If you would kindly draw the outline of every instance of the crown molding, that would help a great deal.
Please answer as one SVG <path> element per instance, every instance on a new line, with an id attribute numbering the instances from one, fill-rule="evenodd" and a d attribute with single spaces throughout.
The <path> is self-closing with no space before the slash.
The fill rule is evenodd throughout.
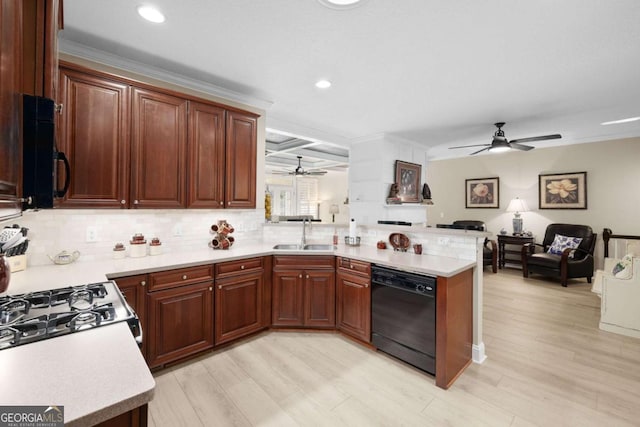
<path id="1" fill-rule="evenodd" d="M 146 76 L 180 86 L 202 92 L 222 98 L 256 107 L 264 110 L 268 110 L 272 106 L 274 102 L 221 87 L 199 80 L 191 78 L 156 67 L 116 55 L 72 41 L 61 38 L 59 40 L 59 48 L 60 52 L 76 57 Z"/>

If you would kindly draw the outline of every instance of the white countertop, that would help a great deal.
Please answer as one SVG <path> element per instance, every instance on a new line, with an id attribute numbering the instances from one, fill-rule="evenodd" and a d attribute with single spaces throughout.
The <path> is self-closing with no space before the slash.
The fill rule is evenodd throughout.
<path id="1" fill-rule="evenodd" d="M 125 321 L 111 325 L 23 345 L 0 351 L 0 365 L 3 371 L 0 398 L 1 405 L 42 405 L 47 406 L 64 405 L 65 425 L 75 426 L 93 425 L 145 404 L 152 399 L 155 383 Z"/>
<path id="2" fill-rule="evenodd" d="M 67 335 L 0 351 L 0 365 L 5 373 L 2 379 L 5 386 L 0 388 L 0 403 L 7 405 L 65 405 L 65 422 L 80 425 L 93 424 L 130 410 L 151 400 L 155 383 L 126 323 L 121 323 Z M 229 250 L 213 250 L 207 247 L 197 251 L 170 253 L 139 258 L 109 259 L 85 262 L 81 258 L 73 264 L 30 267 L 23 271 L 12 274 L 7 294 L 15 294 L 97 282 L 120 277 L 257 256 L 277 254 L 317 255 L 324 254 L 349 257 L 410 271 L 440 276 L 449 277 L 475 266 L 475 261 L 429 255 L 395 252 L 391 249 L 381 250 L 367 246 L 352 247 L 341 244 L 333 251 L 273 250 L 273 243 L 242 242 L 234 244 Z"/>

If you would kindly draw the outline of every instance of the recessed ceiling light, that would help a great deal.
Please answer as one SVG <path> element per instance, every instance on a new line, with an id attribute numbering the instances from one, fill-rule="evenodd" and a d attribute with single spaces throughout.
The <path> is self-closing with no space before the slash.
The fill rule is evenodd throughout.
<path id="1" fill-rule="evenodd" d="M 600 124 L 602 125 L 606 125 L 619 124 L 631 122 L 640 120 L 640 116 L 638 117 L 634 117 L 623 119 L 612 121 L 604 122 Z"/>
<path id="2" fill-rule="evenodd" d="M 152 6 L 148 5 L 142 5 L 137 8 L 138 14 L 146 20 L 155 23 L 163 23 L 165 20 L 165 16 L 156 8 Z"/>
<path id="3" fill-rule="evenodd" d="M 361 5 L 367 0 L 318 0 L 320 4 L 326 7 L 340 10 L 353 8 Z"/>
<path id="4" fill-rule="evenodd" d="M 330 81 L 326 80 L 320 80 L 315 83 L 315 85 L 316 87 L 322 89 L 326 89 L 330 87 L 332 85 Z"/>

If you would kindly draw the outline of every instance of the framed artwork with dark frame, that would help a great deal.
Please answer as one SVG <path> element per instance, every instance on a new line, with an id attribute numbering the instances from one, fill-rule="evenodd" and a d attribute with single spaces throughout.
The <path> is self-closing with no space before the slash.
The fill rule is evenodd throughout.
<path id="1" fill-rule="evenodd" d="M 396 159 L 395 166 L 395 181 L 398 186 L 398 196 L 403 203 L 420 203 L 420 189 L 421 169 L 421 165 L 402 161 Z"/>
<path id="2" fill-rule="evenodd" d="M 587 172 L 574 172 L 570 173 L 539 174 L 539 209 L 587 209 Z"/>
<path id="3" fill-rule="evenodd" d="M 489 177 L 491 178 L 467 179 L 465 181 L 465 193 L 466 197 L 465 204 L 465 208 L 499 208 L 499 177 Z"/>

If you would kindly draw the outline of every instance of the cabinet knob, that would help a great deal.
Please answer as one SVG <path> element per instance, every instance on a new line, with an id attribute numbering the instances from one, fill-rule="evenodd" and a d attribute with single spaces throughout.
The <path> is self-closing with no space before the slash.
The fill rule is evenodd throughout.
<path id="1" fill-rule="evenodd" d="M 368 288 L 369 284 L 367 283 L 365 283 L 364 286 L 366 288 Z"/>
<path id="2" fill-rule="evenodd" d="M 124 199 L 119 202 L 123 205 L 127 204 L 126 203 L 126 199 L 125 201 Z"/>
<path id="3" fill-rule="evenodd" d="M 243 265 L 241 265 L 240 269 L 243 270 L 245 269 L 245 266 Z"/>
<path id="4" fill-rule="evenodd" d="M 352 264 L 350 264 L 350 269 L 353 269 L 354 268 Z"/>
<path id="5" fill-rule="evenodd" d="M 187 275 L 183 275 L 182 278 L 184 280 L 188 279 L 187 278 Z"/>
<path id="6" fill-rule="evenodd" d="M 299 274 L 299 278 L 302 278 L 302 274 Z"/>
<path id="7" fill-rule="evenodd" d="M 307 274 L 306 277 L 308 280 L 310 276 Z"/>
<path id="8" fill-rule="evenodd" d="M 220 205 L 224 205 L 224 202 L 222 201 L 220 201 Z"/>
<path id="9" fill-rule="evenodd" d="M 211 287 L 209 287 L 209 291 L 212 291 L 214 289 Z"/>
<path id="10" fill-rule="evenodd" d="M 134 200 L 134 205 L 138 205 L 139 203 L 139 201 L 138 200 Z"/>
<path id="11" fill-rule="evenodd" d="M 218 285 L 218 289 L 222 290 L 220 289 L 222 289 L 222 285 Z"/>
<path id="12" fill-rule="evenodd" d="M 146 280 L 145 282 L 144 280 L 140 282 L 141 287 L 142 286 L 146 286 Z"/>

